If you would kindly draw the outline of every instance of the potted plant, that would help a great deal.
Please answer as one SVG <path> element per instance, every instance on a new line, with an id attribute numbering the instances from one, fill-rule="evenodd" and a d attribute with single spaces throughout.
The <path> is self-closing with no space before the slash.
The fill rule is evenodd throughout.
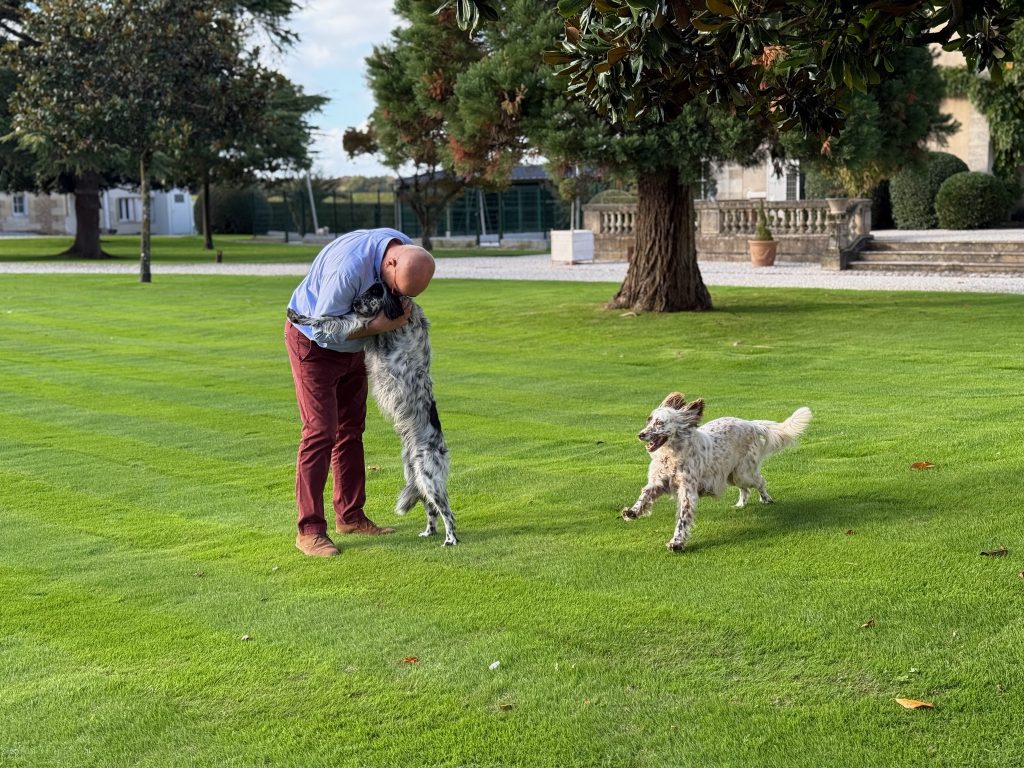
<path id="1" fill-rule="evenodd" d="M 769 229 L 763 199 L 758 212 L 756 228 L 753 236 L 748 242 L 751 258 L 752 266 L 774 266 L 777 250 L 777 243 Z"/>

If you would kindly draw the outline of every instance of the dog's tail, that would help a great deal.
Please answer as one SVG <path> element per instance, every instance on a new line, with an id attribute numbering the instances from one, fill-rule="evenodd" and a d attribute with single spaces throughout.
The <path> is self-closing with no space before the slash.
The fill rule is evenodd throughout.
<path id="1" fill-rule="evenodd" d="M 762 421 L 756 422 L 763 428 L 766 440 L 765 455 L 778 452 L 790 445 L 804 432 L 811 420 L 812 416 L 811 410 L 806 407 L 800 407 L 785 421 L 781 423 L 768 421 Z"/>

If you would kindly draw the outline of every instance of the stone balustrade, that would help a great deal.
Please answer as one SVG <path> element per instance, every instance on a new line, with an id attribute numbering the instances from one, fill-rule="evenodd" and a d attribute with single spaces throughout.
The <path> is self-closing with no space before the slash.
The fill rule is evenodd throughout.
<path id="1" fill-rule="evenodd" d="M 794 262 L 820 262 L 824 268 L 843 269 L 851 255 L 857 252 L 871 236 L 871 200 L 849 199 L 843 212 L 833 213 L 826 200 L 780 201 L 763 201 L 768 228 L 778 243 L 778 260 Z M 748 241 L 755 233 L 761 200 L 696 201 L 696 243 L 698 258 L 726 261 L 749 260 Z M 594 260 L 628 260 L 634 246 L 634 231 L 636 204 L 595 204 L 584 206 L 584 227 L 595 233 Z"/>

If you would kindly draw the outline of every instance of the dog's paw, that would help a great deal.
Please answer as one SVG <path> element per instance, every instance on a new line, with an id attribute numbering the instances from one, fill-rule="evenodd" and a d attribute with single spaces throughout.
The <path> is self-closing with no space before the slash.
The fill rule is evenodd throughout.
<path id="1" fill-rule="evenodd" d="M 451 537 L 453 538 L 446 538 L 443 543 L 443 547 L 449 547 L 457 545 L 459 543 L 457 538 Z"/>
<path id="2" fill-rule="evenodd" d="M 623 508 L 620 514 L 622 518 L 627 521 L 631 521 L 637 519 L 638 515 L 632 508 Z"/>
<path id="3" fill-rule="evenodd" d="M 675 552 L 682 552 L 685 546 L 685 541 L 679 541 L 674 539 L 667 542 L 666 546 L 668 550 Z"/>
<path id="4" fill-rule="evenodd" d="M 436 530 L 427 529 L 417 535 L 422 538 L 428 538 L 436 534 Z"/>

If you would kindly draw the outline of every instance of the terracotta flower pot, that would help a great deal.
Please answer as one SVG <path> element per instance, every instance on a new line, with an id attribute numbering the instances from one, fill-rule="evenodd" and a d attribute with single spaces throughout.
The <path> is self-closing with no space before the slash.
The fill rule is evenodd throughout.
<path id="1" fill-rule="evenodd" d="M 769 266 L 773 266 L 775 262 L 777 250 L 778 241 L 770 240 L 748 240 L 749 247 L 752 265 L 756 267 Z"/>

